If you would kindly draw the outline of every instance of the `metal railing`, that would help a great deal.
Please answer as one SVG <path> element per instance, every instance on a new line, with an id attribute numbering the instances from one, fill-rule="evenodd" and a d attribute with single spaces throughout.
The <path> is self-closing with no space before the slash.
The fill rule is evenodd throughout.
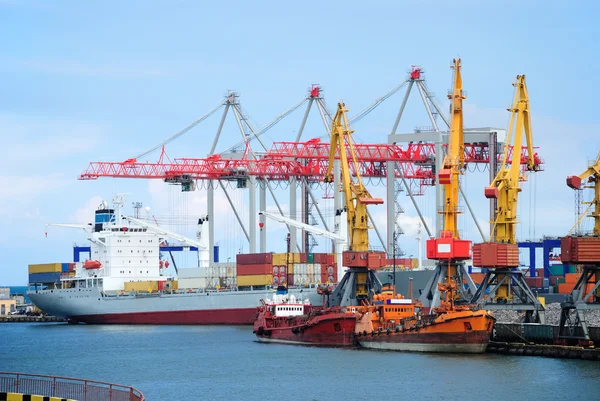
<path id="1" fill-rule="evenodd" d="M 18 373 L 6 372 L 0 372 L 0 392 L 18 393 L 32 395 L 39 395 L 47 397 L 55 397 L 81 401 L 145 401 L 144 395 L 138 390 L 133 387 L 91 380 L 54 376 Z"/>

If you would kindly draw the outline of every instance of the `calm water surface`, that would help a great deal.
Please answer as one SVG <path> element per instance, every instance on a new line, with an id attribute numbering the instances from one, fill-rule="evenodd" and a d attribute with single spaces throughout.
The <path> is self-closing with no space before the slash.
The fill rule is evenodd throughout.
<path id="1" fill-rule="evenodd" d="M 10 371 L 78 377 L 131 385 L 141 390 L 149 401 L 166 400 L 370 400 L 493 400 L 497 399 L 548 400 L 598 399 L 600 391 L 600 362 L 494 355 L 440 355 L 333 349 L 256 343 L 250 327 L 184 326 L 96 326 L 57 324 L 25 324 L 0 324 L 0 371 Z"/>

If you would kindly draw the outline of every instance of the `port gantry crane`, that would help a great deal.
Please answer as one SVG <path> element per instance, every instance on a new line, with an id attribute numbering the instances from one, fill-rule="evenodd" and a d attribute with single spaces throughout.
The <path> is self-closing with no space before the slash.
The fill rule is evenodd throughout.
<path id="1" fill-rule="evenodd" d="M 536 172 L 541 170 L 541 161 L 534 151 L 532 135 L 528 92 L 524 75 L 519 75 L 513 85 L 516 88 L 512 107 L 507 110 L 511 113 L 507 133 L 506 142 L 499 171 L 489 186 L 484 189 L 484 196 L 489 199 L 497 199 L 492 231 L 489 242 L 475 244 L 473 248 L 473 265 L 488 269 L 471 302 L 486 310 L 525 310 L 525 323 L 539 322 L 545 324 L 544 308 L 525 281 L 523 273 L 517 269 L 519 265 L 519 252 L 516 236 L 518 195 L 521 191 L 520 182 L 526 180 L 523 171 Z M 512 162 L 507 162 L 509 146 L 514 138 Z M 527 144 L 527 152 L 523 152 L 523 133 Z M 523 168 L 521 164 L 522 157 L 526 160 Z"/>
<path id="2" fill-rule="evenodd" d="M 454 59 L 452 67 L 454 71 L 452 92 L 448 96 L 451 101 L 451 119 L 448 149 L 443 162 L 443 167 L 438 173 L 439 183 L 444 185 L 445 202 L 444 209 L 437 212 L 443 214 L 444 225 L 438 238 L 432 238 L 427 241 L 426 249 L 427 257 L 438 261 L 435 271 L 429 280 L 420 298 L 424 308 L 435 308 L 439 306 L 442 292 L 449 296 L 447 290 L 456 284 L 455 303 L 468 303 L 473 295 L 475 287 L 463 262 L 471 258 L 471 241 L 460 239 L 458 228 L 459 202 L 459 179 L 465 167 L 464 146 L 463 119 L 463 101 L 465 97 L 462 87 L 461 66 L 461 59 Z M 463 282 L 467 282 L 468 288 L 464 287 Z"/>
<path id="3" fill-rule="evenodd" d="M 581 236 L 575 236 L 567 235 L 561 239 L 561 259 L 563 263 L 583 265 L 582 273 L 565 302 L 561 304 L 561 316 L 558 337 L 558 341 L 565 344 L 576 342 L 585 346 L 593 346 L 585 318 L 584 311 L 593 310 L 600 310 L 600 153 L 596 160 L 581 174 L 577 176 L 569 176 L 566 181 L 568 186 L 573 189 L 578 190 L 582 188 L 582 182 L 587 179 L 587 184 L 583 188 L 594 188 L 594 197 L 586 211 L 581 215 L 571 231 L 575 228 L 592 207 L 593 209 L 588 216 L 593 218 L 594 226 L 591 235 Z"/>
<path id="4" fill-rule="evenodd" d="M 335 116 L 332 122 L 329 156 L 329 164 L 324 178 L 324 182 L 334 182 L 333 169 L 336 153 L 340 158 L 341 185 L 345 200 L 345 208 L 348 225 L 349 241 L 349 250 L 342 253 L 343 265 L 348 269 L 331 295 L 329 299 L 330 306 L 340 306 L 361 305 L 363 300 L 370 300 L 373 295 L 381 290 L 382 286 L 373 269 L 378 269 L 386 264 L 386 253 L 370 250 L 368 234 L 369 226 L 369 220 L 367 212 L 367 205 L 383 204 L 383 200 L 379 198 L 373 198 L 363 184 L 358 167 L 358 160 L 351 135 L 353 132 L 349 127 L 344 103 L 339 103 Z M 353 182 L 348 158 L 350 154 L 357 182 Z"/>

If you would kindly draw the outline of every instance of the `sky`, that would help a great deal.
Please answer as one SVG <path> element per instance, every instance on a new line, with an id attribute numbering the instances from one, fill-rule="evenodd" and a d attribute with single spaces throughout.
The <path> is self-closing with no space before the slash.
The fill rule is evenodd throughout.
<path id="1" fill-rule="evenodd" d="M 328 107 L 334 111 L 336 103 L 344 100 L 351 116 L 404 80 L 411 65 L 423 66 L 428 85 L 445 109 L 452 76 L 451 59 L 461 57 L 465 100 L 465 127 L 507 127 L 515 77 L 525 73 L 530 96 L 534 142 L 545 161 L 545 170 L 525 183 L 521 194 L 519 240 L 566 234 L 574 223 L 574 196 L 565 183 L 565 176 L 581 173 L 600 150 L 600 120 L 594 99 L 600 81 L 597 72 L 600 37 L 597 23 L 600 7 L 595 1 L 520 0 L 466 0 L 450 2 L 440 0 L 255 2 L 138 1 L 104 2 L 0 0 L 0 71 L 1 75 L 0 130 L 3 151 L 0 160 L 0 255 L 0 285 L 25 285 L 28 263 L 71 262 L 73 243 L 85 243 L 83 232 L 45 227 L 50 223 L 89 223 L 97 205 L 117 193 L 127 193 L 127 213 L 131 213 L 130 202 L 141 201 L 162 224 L 194 234 L 193 218 L 207 211 L 205 191 L 183 194 L 178 189 L 156 180 L 101 179 L 87 182 L 77 179 L 91 161 L 121 161 L 144 152 L 217 106 L 229 90 L 238 91 L 244 112 L 256 128 L 262 126 L 306 96 L 310 84 L 321 84 Z M 356 142 L 386 143 L 403 95 L 398 93 L 354 126 Z M 165 148 L 169 157 L 205 157 L 209 152 L 220 118 L 216 114 Z M 215 213 L 219 216 L 216 239 L 220 243 L 223 260 L 249 248 L 221 192 Z M 487 203 L 483 195 L 488 172 L 469 172 L 463 181 L 479 222 L 487 226 Z M 407 197 L 400 195 L 405 211 L 400 221 L 405 233 L 399 240 L 407 255 L 417 255 L 417 213 Z M 294 140 L 303 114 L 298 110 L 264 135 L 264 142 Z M 418 126 L 430 125 L 416 93 L 411 97 L 398 131 L 408 133 Z M 233 118 L 228 118 L 216 150 L 221 152 L 241 138 Z M 269 223 L 268 250 L 283 251 L 285 230 L 275 223 Z M 303 140 L 327 134 L 317 114 L 311 112 Z M 431 187 L 417 201 L 430 221 L 434 218 Z M 470 216 L 460 216 L 464 238 L 480 241 Z M 247 218 L 247 192 L 230 191 L 243 218 Z M 377 225 L 385 232 L 385 205 L 373 211 Z M 284 189 L 276 190 L 286 211 L 290 199 Z M 328 219 L 332 216 L 330 200 L 319 201 Z M 384 195 L 383 185 L 368 187 L 374 195 Z M 154 162 L 160 155 L 155 152 L 144 158 Z M 317 250 L 328 248 L 322 239 Z"/>

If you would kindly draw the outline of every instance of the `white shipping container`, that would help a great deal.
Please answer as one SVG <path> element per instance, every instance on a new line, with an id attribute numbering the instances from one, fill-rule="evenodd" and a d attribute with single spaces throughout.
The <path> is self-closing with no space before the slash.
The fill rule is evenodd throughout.
<path id="1" fill-rule="evenodd" d="M 314 275 L 317 276 L 317 275 L 320 276 L 322 272 L 322 269 L 321 264 L 314 264 Z"/>
<path id="2" fill-rule="evenodd" d="M 311 276 L 314 274 L 314 264 L 311 263 L 306 265 L 307 267 L 307 273 L 310 277 Z"/>
<path id="3" fill-rule="evenodd" d="M 206 286 L 206 278 L 204 277 L 198 277 L 196 278 L 180 278 L 178 281 L 178 287 L 181 289 L 191 288 L 198 289 L 204 289 Z"/>
<path id="4" fill-rule="evenodd" d="M 205 276 L 204 272 L 205 273 L 207 269 L 203 268 L 180 268 L 178 271 L 178 277 L 181 278 L 194 278 L 201 277 Z"/>
<path id="5" fill-rule="evenodd" d="M 227 269 L 227 277 L 235 277 L 236 275 L 236 267 L 234 266 L 229 266 L 225 269 Z"/>

